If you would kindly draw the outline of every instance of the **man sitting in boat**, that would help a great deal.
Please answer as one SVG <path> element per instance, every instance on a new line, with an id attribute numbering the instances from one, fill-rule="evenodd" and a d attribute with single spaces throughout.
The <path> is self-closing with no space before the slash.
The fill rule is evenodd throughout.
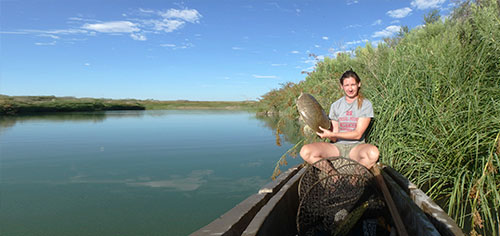
<path id="1" fill-rule="evenodd" d="M 308 144 L 303 146 L 300 152 L 300 155 L 307 163 L 312 164 L 324 158 L 338 156 L 349 158 L 356 161 L 369 169 L 376 163 L 379 157 L 379 151 L 377 147 L 371 144 L 365 143 L 365 134 L 370 123 L 372 117 L 374 117 L 373 108 L 371 102 L 360 94 L 361 81 L 358 75 L 352 70 L 348 70 L 340 77 L 340 86 L 344 93 L 343 97 L 336 101 L 331 106 L 329 116 L 333 130 L 325 129 L 320 127 L 321 132 L 316 133 L 321 138 L 327 138 L 331 140 L 331 143 L 323 142 L 319 142 Z"/>

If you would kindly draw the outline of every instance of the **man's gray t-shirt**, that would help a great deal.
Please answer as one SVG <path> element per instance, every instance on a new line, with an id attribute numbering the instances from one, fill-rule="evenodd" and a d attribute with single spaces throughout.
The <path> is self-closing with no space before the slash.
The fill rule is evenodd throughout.
<path id="1" fill-rule="evenodd" d="M 338 100 L 333 103 L 330 108 L 329 117 L 330 119 L 339 122 L 339 132 L 347 132 L 352 131 L 356 129 L 358 119 L 364 117 L 374 117 L 373 108 L 371 102 L 367 99 L 363 99 L 362 105 L 360 109 L 358 109 L 358 102 L 357 98 L 354 102 L 348 104 L 344 96 Z M 353 144 L 358 143 L 364 141 L 366 132 L 361 136 L 361 139 L 357 140 L 338 139 L 337 143 L 349 144 Z"/>

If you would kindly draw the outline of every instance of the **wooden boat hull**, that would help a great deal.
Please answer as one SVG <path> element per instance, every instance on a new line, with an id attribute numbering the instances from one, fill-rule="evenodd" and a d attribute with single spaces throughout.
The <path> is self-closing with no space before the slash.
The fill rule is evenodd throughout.
<path id="1" fill-rule="evenodd" d="M 192 234 L 193 236 L 210 235 L 243 235 L 247 236 L 260 235 L 297 235 L 296 216 L 299 204 L 298 185 L 300 178 L 306 169 L 300 165 L 291 168 L 282 174 L 274 181 L 266 185 L 257 193 L 251 196 L 217 219 Z M 382 167 L 382 174 L 404 224 L 409 235 L 464 235 L 462 231 L 450 217 L 434 202 L 406 178 L 390 167 Z"/>

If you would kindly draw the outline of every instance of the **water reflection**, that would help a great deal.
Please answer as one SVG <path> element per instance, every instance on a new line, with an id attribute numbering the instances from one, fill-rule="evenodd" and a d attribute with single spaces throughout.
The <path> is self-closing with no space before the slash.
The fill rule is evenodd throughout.
<path id="1" fill-rule="evenodd" d="M 127 110 L 125 111 L 106 111 L 84 112 L 54 112 L 48 113 L 26 114 L 21 114 L 13 116 L 0 116 L 0 133 L 5 130 L 10 128 L 18 124 L 30 122 L 49 122 L 53 123 L 70 122 L 84 122 L 99 123 L 104 121 L 109 118 L 113 118 L 117 119 L 124 118 L 139 118 L 147 116 L 156 117 L 160 117 L 172 114 L 175 114 L 175 111 L 169 110 L 157 110 L 153 111 L 133 110 Z"/>
<path id="2" fill-rule="evenodd" d="M 215 171 L 211 170 L 194 170 L 186 177 L 173 177 L 169 179 L 165 180 L 149 181 L 144 182 L 128 183 L 128 185 L 133 186 L 143 186 L 157 188 L 165 188 L 183 192 L 186 191 L 193 191 L 198 189 L 202 184 L 207 182 L 206 176 L 210 175 Z"/>
<path id="3" fill-rule="evenodd" d="M 279 120 L 271 118 L 255 118 L 254 114 L 241 111 L 156 111 L 120 111 L 64 113 L 9 117 L 0 117 L 0 139 L 2 206 L 0 213 L 0 229 L 7 235 L 187 235 L 210 222 L 252 194 L 269 181 L 276 162 L 291 146 L 298 128 L 280 128 L 281 146 L 275 146 L 275 135 Z M 86 226 L 86 230 L 81 229 L 82 224 Z"/>
<path id="4" fill-rule="evenodd" d="M 3 131 L 12 127 L 19 123 L 34 122 L 54 122 L 58 123 L 63 122 L 91 122 L 96 123 L 101 122 L 105 120 L 107 115 L 106 112 L 63 112 L 59 113 L 45 113 L 33 115 L 22 114 L 14 116 L 0 116 L 0 133 Z"/>
<path id="5" fill-rule="evenodd" d="M 296 143 L 300 141 L 303 137 L 301 126 L 296 120 L 292 119 L 285 118 L 281 118 L 276 116 L 257 116 L 258 119 L 265 122 L 265 126 L 273 131 L 274 135 L 278 136 L 278 135 L 282 138 L 287 142 L 292 143 Z"/>

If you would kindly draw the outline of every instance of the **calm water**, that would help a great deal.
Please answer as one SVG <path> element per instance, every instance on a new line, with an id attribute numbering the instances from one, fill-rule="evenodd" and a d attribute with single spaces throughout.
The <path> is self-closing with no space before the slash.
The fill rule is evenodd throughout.
<path id="1" fill-rule="evenodd" d="M 256 119 L 252 113 L 236 111 L 116 111 L 95 113 L 73 113 L 0 119 L 0 235 L 173 235 L 187 235 L 210 222 L 255 192 L 263 185 L 270 181 L 270 176 L 278 158 L 292 145 L 284 141 L 278 146 L 273 132 L 264 121 Z M 298 159 L 290 159 L 289 166 L 299 163 Z"/>

